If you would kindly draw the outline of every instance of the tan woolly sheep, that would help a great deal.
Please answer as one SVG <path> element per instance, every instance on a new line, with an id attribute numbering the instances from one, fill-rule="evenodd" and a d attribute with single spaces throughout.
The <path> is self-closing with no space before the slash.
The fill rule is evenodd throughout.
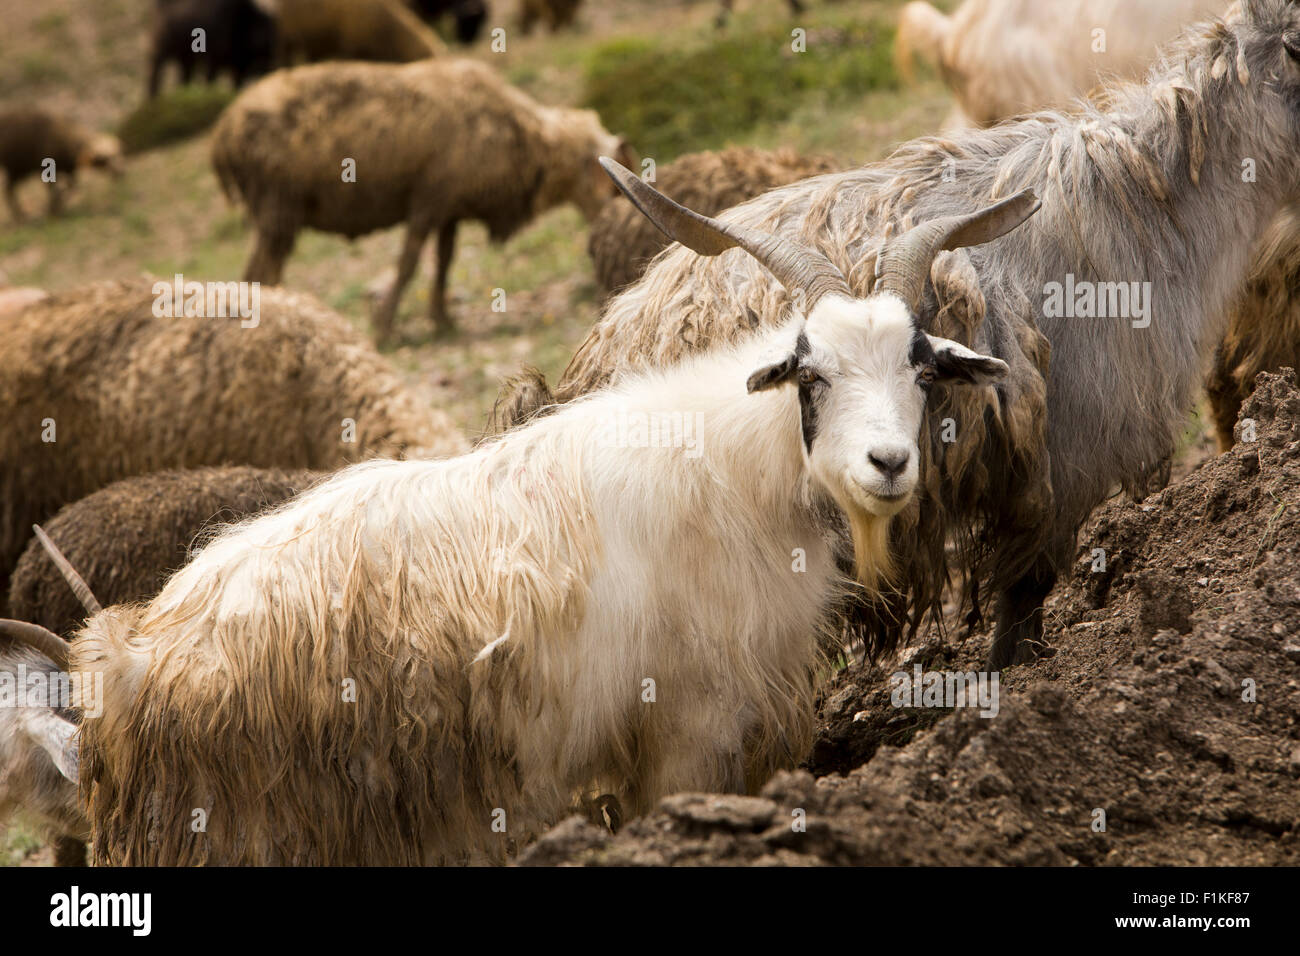
<path id="1" fill-rule="evenodd" d="M 247 90 L 225 111 L 213 134 L 213 164 L 226 195 L 246 205 L 258 234 L 245 279 L 277 284 L 300 229 L 311 228 L 353 237 L 403 223 L 407 231 L 394 283 L 375 308 L 374 325 L 381 340 L 391 336 L 395 310 L 430 235 L 437 234 L 435 275 L 430 302 L 431 319 L 440 332 L 452 327 L 445 305 L 446 280 L 459 221 L 484 221 L 493 240 L 503 241 L 548 208 L 570 201 L 591 219 L 614 190 L 596 163 L 601 154 L 633 160 L 621 140 L 604 130 L 595 112 L 539 105 L 485 65 L 469 60 L 444 59 L 400 66 L 373 64 L 325 64 L 282 71 Z"/>
<path id="2" fill-rule="evenodd" d="M 376 455 L 445 455 L 461 451 L 466 445 L 445 415 L 419 402 L 387 362 L 342 318 L 307 296 L 263 288 L 256 327 L 246 328 L 239 318 L 168 317 L 154 314 L 160 297 L 150 279 L 98 284 L 54 295 L 4 319 L 4 349 L 0 350 L 0 407 L 10 410 L 0 427 L 0 593 L 7 591 L 10 572 L 32 529 L 62 506 L 121 478 L 169 468 L 225 464 L 327 469 Z"/>

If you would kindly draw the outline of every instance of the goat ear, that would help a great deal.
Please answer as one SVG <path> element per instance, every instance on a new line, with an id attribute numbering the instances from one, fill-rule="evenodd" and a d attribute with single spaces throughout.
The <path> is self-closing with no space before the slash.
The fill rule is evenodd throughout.
<path id="1" fill-rule="evenodd" d="M 72 783 L 79 783 L 79 751 L 77 733 L 77 725 L 60 717 L 51 710 L 42 708 L 29 708 L 23 712 L 23 731 L 34 743 L 45 751 L 61 774 Z"/>
<path id="2" fill-rule="evenodd" d="M 963 382 L 973 384 L 988 384 L 1001 380 L 1009 371 L 1009 365 L 996 358 L 980 354 L 953 340 L 932 336 L 927 336 L 935 355 L 938 380 Z"/>
<path id="3" fill-rule="evenodd" d="M 749 393 L 765 390 L 782 384 L 790 380 L 798 366 L 798 358 L 796 352 L 792 351 L 779 361 L 760 368 L 751 374 L 747 381 L 747 389 Z"/>

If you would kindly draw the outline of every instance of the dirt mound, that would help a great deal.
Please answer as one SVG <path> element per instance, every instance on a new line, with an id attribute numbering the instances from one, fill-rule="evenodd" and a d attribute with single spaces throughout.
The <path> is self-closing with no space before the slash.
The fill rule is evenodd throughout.
<path id="1" fill-rule="evenodd" d="M 924 644 L 885 664 L 851 668 L 838 676 L 824 695 L 822 729 L 807 771 L 778 775 L 758 797 L 677 794 L 614 837 L 574 817 L 552 830 L 522 857 L 525 864 L 1240 864 L 1300 864 L 1300 398 L 1293 370 L 1278 375 L 1262 375 L 1241 416 L 1252 421 L 1255 435 L 1140 505 L 1117 499 L 1098 511 L 1081 532 L 1078 563 L 1047 605 L 1049 657 L 1002 673 L 995 717 L 981 717 L 977 707 L 893 707 L 894 672 L 979 671 L 988 637 L 958 645 Z"/>

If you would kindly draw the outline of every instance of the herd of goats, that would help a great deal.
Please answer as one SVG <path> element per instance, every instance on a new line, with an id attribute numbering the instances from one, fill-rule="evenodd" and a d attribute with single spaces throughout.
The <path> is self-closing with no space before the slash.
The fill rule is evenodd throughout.
<path id="1" fill-rule="evenodd" d="M 419 864 L 501 861 L 564 815 L 600 804 L 629 819 L 677 790 L 751 792 L 810 750 L 818 691 L 847 640 L 886 650 L 957 606 L 972 625 L 995 595 L 991 670 L 1031 661 L 1044 644 L 1042 602 L 1073 561 L 1080 525 L 1118 487 L 1139 495 L 1160 478 L 1204 386 L 1223 447 L 1233 444 L 1238 408 L 1258 372 L 1300 362 L 1300 1 L 967 0 L 950 17 L 919 1 L 902 7 L 896 44 L 900 70 L 927 59 L 953 90 L 958 106 L 942 133 L 903 144 L 886 160 L 847 170 L 824 158 L 740 148 L 682 156 L 645 181 L 637 154 L 590 111 L 540 105 L 479 60 L 451 55 L 422 17 L 452 16 L 463 43 L 494 21 L 482 0 L 158 0 L 151 93 L 168 63 L 247 84 L 211 131 L 211 161 L 225 196 L 245 209 L 256 237 L 243 279 L 261 289 L 255 322 L 190 313 L 158 308 L 160 283 L 134 278 L 59 291 L 0 289 L 0 705 L 0 815 L 21 809 L 47 826 L 61 862 L 110 864 Z M 585 213 L 603 312 L 556 383 L 525 369 L 504 384 L 485 437 L 472 444 L 409 389 L 368 338 L 314 299 L 279 286 L 301 229 L 354 235 L 405 226 L 395 281 L 373 308 L 373 336 L 385 341 L 424 246 L 437 235 L 430 320 L 448 334 L 447 277 L 458 222 L 481 221 L 497 241 L 564 202 Z M 13 215 L 22 215 L 12 187 L 52 157 L 61 170 L 125 167 L 116 141 L 32 107 L 0 112 L 0 153 Z M 522 21 L 565 26 L 578 2 L 523 0 Z M 187 53 L 196 23 L 209 34 L 204 55 Z"/>

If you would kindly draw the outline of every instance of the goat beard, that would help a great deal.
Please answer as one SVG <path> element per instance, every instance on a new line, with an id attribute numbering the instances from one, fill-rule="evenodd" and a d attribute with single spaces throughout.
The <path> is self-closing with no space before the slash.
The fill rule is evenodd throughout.
<path id="1" fill-rule="evenodd" d="M 842 506 L 849 528 L 853 553 L 854 578 L 860 584 L 872 592 L 891 585 L 894 569 L 889 546 L 889 531 L 891 519 L 872 514 L 854 505 Z"/>

